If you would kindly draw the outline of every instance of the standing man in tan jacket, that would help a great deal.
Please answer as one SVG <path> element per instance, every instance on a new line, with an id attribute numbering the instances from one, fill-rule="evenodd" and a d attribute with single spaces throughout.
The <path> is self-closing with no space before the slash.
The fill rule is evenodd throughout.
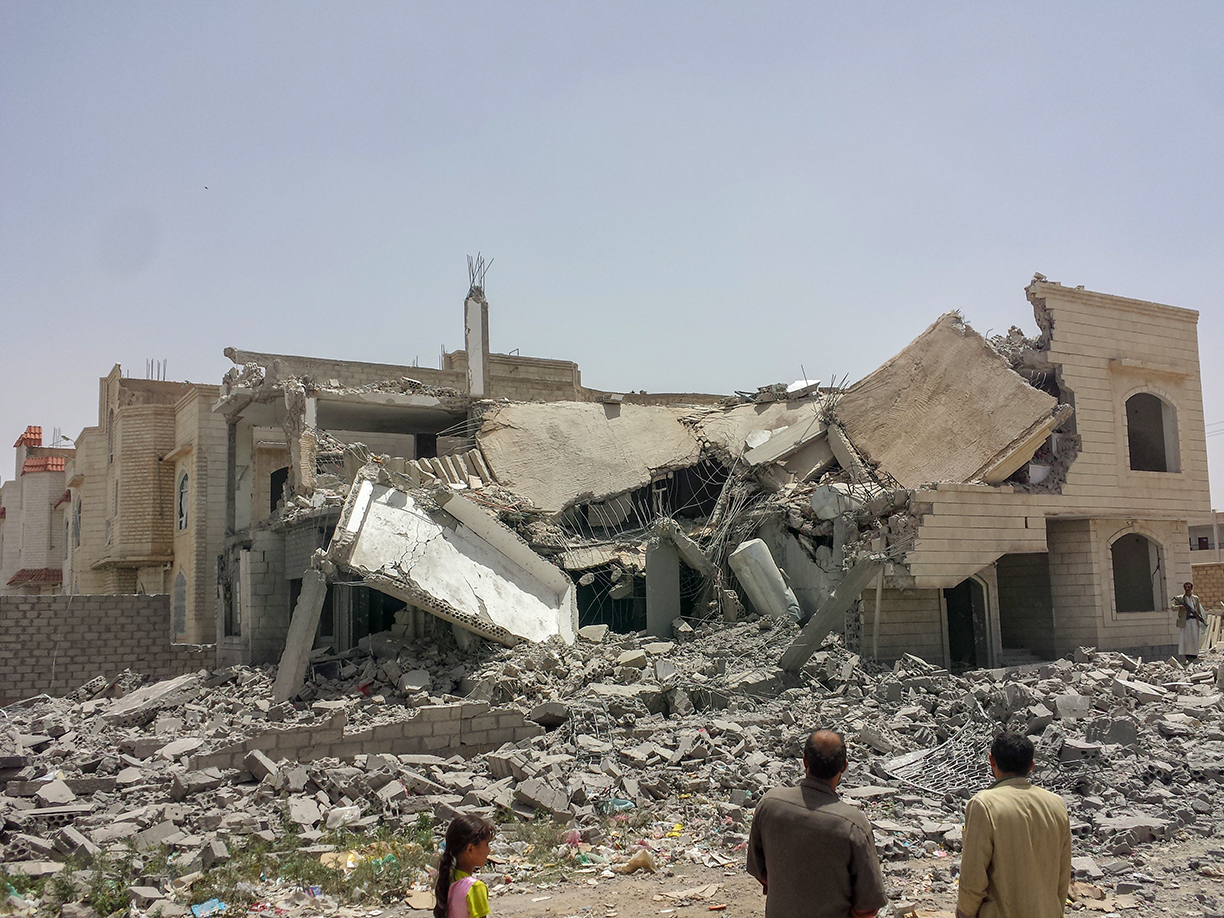
<path id="1" fill-rule="evenodd" d="M 1066 805 L 1059 796 L 1031 785 L 1026 778 L 1033 766 L 1034 748 L 1031 739 L 1014 733 L 1002 733 L 993 742 L 988 760 L 996 783 L 975 795 L 967 804 L 956 918 L 1058 918 L 1063 917 L 1071 872 L 1071 835 Z"/>

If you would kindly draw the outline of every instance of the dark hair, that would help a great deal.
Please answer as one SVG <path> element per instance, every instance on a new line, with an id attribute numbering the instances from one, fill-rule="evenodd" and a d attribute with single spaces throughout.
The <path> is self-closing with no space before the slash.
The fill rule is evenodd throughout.
<path id="1" fill-rule="evenodd" d="M 803 758 L 806 771 L 809 777 L 827 781 L 841 773 L 847 762 L 847 753 L 843 737 L 834 731 L 818 730 L 808 736 L 803 747 Z M 825 737 L 832 736 L 837 741 L 834 743 Z"/>
<path id="2" fill-rule="evenodd" d="M 1034 758 L 1034 744 L 1029 738 L 1016 733 L 1005 732 L 998 735 L 993 742 L 990 751 L 999 770 L 1007 774 L 1024 776 L 1030 771 Z"/>
<path id="3" fill-rule="evenodd" d="M 470 845 L 478 844 L 493 837 L 495 833 L 495 826 L 480 817 L 465 814 L 455 817 L 449 825 L 445 837 L 444 850 L 439 863 L 437 881 L 435 889 L 435 906 L 433 911 L 435 918 L 447 918 L 449 893 L 454 869 L 457 858 Z"/>

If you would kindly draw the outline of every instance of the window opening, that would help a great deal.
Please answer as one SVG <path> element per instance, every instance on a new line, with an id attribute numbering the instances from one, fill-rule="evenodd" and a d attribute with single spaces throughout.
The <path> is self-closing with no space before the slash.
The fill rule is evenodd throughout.
<path id="1" fill-rule="evenodd" d="M 1115 606 L 1118 613 L 1145 612 L 1155 611 L 1163 605 L 1158 602 L 1160 569 L 1158 544 L 1137 533 L 1129 533 L 1120 537 L 1111 545 Z"/>
<path id="2" fill-rule="evenodd" d="M 177 528 L 180 530 L 186 530 L 188 523 L 189 491 L 189 476 L 185 472 L 181 477 L 179 482 L 177 500 Z"/>
<path id="3" fill-rule="evenodd" d="M 289 467 L 285 466 L 272 472 L 269 479 L 270 491 L 270 514 L 276 514 L 279 505 L 285 498 L 284 492 L 288 481 Z"/>
<path id="4" fill-rule="evenodd" d="M 1166 472 L 1178 471 L 1177 427 L 1175 410 L 1152 393 L 1141 392 L 1130 397 L 1125 405 L 1130 466 L 1131 470 Z"/>
<path id="5" fill-rule="evenodd" d="M 175 578 L 173 588 L 173 617 L 172 630 L 175 635 L 185 634 L 186 630 L 186 598 L 187 588 L 185 575 L 180 571 Z"/>

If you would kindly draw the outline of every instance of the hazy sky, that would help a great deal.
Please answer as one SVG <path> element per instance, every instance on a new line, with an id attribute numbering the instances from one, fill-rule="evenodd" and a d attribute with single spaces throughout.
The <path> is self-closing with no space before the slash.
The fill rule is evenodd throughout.
<path id="1" fill-rule="evenodd" d="M 147 358 L 169 359 L 169 378 L 216 383 L 228 367 L 224 346 L 436 367 L 440 347 L 461 348 L 467 253 L 496 258 L 487 282 L 493 350 L 577 360 L 585 383 L 598 388 L 727 392 L 800 377 L 864 376 L 946 311 L 959 308 L 979 332 L 1035 327 L 1022 289 L 1036 270 L 1062 283 L 1197 309 L 1207 422 L 1224 432 L 1224 318 L 1224 4 L 648 3 L 68 3 L 2 1 L 0 24 L 0 448 L 32 423 L 73 436 L 97 420 L 97 380 L 115 363 L 143 377 Z M 1224 507 L 1224 434 L 1210 438 L 1215 507 Z"/>

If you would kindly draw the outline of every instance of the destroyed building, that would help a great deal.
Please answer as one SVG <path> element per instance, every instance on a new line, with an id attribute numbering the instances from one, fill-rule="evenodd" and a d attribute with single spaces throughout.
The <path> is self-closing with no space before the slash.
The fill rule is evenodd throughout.
<path id="1" fill-rule="evenodd" d="M 474 285 L 465 303 L 465 350 L 443 353 L 442 368 L 433 369 L 226 350 L 236 367 L 226 375 L 214 410 L 227 424 L 226 546 L 219 563 L 216 638 L 219 662 L 268 662 L 279 658 L 312 555 L 329 544 L 357 471 L 370 457 L 387 457 L 383 467 L 419 482 L 478 488 L 492 479 L 472 441 L 481 405 L 488 400 L 592 401 L 667 400 L 667 396 L 623 395 L 584 388 L 577 364 L 567 361 L 492 353 L 488 333 L 488 304 L 481 289 Z M 409 609 L 404 600 L 355 576 L 334 579 L 328 586 L 319 619 L 316 642 L 342 652 L 397 624 L 420 631 L 431 619 L 419 604 Z M 692 396 L 692 400 L 712 402 L 717 396 Z"/>
<path id="2" fill-rule="evenodd" d="M 262 447 L 270 457 L 253 471 L 250 502 L 270 501 L 259 488 L 285 462 L 290 510 L 253 526 L 231 561 L 230 594 L 243 592 L 242 564 L 267 565 L 257 539 L 286 534 L 275 600 L 266 580 L 253 578 L 248 610 L 267 602 L 275 621 L 257 632 L 246 659 L 268 658 L 284 639 L 299 575 L 321 549 L 332 577 L 314 646 L 343 650 L 368 633 L 416 634 L 433 615 L 506 643 L 569 631 L 565 626 L 497 632 L 488 590 L 424 581 L 414 566 L 432 539 L 449 531 L 472 533 L 441 505 L 451 501 L 475 522 L 481 508 L 572 578 L 579 622 L 666 636 L 679 617 L 736 617 L 741 606 L 805 623 L 804 634 L 780 664 L 793 671 L 831 630 L 870 656 L 893 660 L 908 651 L 950 666 L 991 666 L 1006 658 L 1052 658 L 1078 646 L 1166 652 L 1177 642 L 1168 606 L 1190 564 L 1187 524 L 1209 505 L 1194 311 L 1063 287 L 1038 276 L 1027 289 L 1041 335 L 1031 340 L 1015 329 L 988 342 L 956 314 L 948 313 L 882 367 L 848 388 L 782 384 L 718 401 L 678 398 L 645 404 L 605 393 L 530 402 L 476 397 L 470 378 L 368 382 L 361 392 L 301 368 L 269 378 L 255 367 L 292 361 L 259 354 L 227 390 L 239 469 Z M 458 555 L 530 597 L 547 593 L 500 549 L 495 564 L 481 556 L 493 542 L 512 544 L 507 530 L 474 549 L 447 535 Z M 430 443 L 377 437 L 392 430 Z M 399 368 L 377 367 L 367 373 L 390 378 Z"/>

